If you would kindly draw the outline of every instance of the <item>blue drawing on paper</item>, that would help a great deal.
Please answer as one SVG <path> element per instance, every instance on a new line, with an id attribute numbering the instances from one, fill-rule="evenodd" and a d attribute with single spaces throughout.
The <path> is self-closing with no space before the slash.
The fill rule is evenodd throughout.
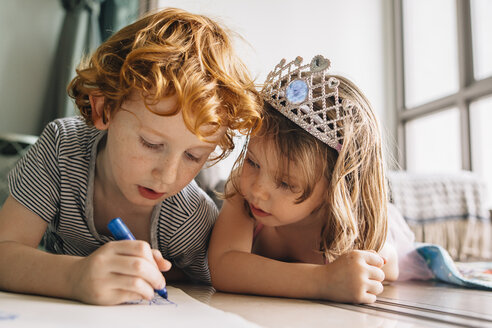
<path id="1" fill-rule="evenodd" d="M 160 296 L 156 294 L 153 299 L 149 301 L 145 300 L 137 300 L 128 302 L 125 304 L 138 305 L 173 305 L 177 307 L 178 305 L 172 301 L 168 299 L 165 299 Z"/>
<path id="2" fill-rule="evenodd" d="M 5 320 L 15 320 L 18 316 L 18 315 L 10 313 L 7 313 L 0 311 L 0 321 Z"/>

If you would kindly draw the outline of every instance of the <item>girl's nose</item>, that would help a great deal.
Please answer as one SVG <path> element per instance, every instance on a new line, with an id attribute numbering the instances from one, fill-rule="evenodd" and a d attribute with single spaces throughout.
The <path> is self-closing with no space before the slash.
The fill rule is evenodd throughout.
<path id="1" fill-rule="evenodd" d="M 254 197 L 259 200 L 268 200 L 270 196 L 269 186 L 268 182 L 265 177 L 259 176 L 258 176 L 253 182 L 251 186 L 251 192 L 253 196 Z"/>
<path id="2" fill-rule="evenodd" d="M 167 155 L 163 160 L 159 161 L 152 171 L 152 175 L 154 179 L 158 180 L 160 184 L 165 185 L 170 185 L 174 183 L 177 179 L 178 172 L 179 166 L 179 157 L 177 156 Z"/>

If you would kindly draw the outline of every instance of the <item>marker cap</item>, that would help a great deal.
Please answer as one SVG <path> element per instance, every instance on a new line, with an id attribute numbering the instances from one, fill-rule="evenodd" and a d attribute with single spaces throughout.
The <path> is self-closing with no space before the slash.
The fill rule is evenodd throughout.
<path id="1" fill-rule="evenodd" d="M 123 222 L 120 217 L 119 217 L 112 219 L 108 224 L 108 228 L 113 235 L 116 240 L 135 240 L 135 238 L 128 228 Z"/>

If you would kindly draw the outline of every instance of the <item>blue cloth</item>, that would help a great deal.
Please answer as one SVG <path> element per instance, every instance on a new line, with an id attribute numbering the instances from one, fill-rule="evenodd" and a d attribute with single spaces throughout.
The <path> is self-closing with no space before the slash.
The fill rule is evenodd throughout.
<path id="1" fill-rule="evenodd" d="M 436 280 L 464 287 L 492 291 L 492 281 L 484 280 L 483 279 L 469 278 L 465 277 L 458 269 L 456 265 L 446 250 L 440 246 L 431 244 L 423 244 L 417 247 L 417 252 L 425 259 L 428 266 L 434 275 Z M 490 268 L 492 268 L 492 261 L 490 264 Z"/>

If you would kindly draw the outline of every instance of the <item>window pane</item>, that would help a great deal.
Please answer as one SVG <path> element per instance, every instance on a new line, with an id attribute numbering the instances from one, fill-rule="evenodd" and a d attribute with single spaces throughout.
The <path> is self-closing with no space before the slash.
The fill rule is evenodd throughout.
<path id="1" fill-rule="evenodd" d="M 437 99 L 458 91 L 457 27 L 456 18 L 456 2 L 448 0 L 404 0 L 403 5 L 403 31 L 404 53 L 405 97 L 406 107 L 413 107 Z"/>
<path id="2" fill-rule="evenodd" d="M 407 163 L 407 169 L 411 171 L 424 173 L 449 172 L 455 172 L 461 170 L 461 148 L 460 139 L 459 112 L 457 108 L 452 108 L 441 112 L 410 121 L 405 125 L 406 137 Z"/>
<path id="3" fill-rule="evenodd" d="M 492 210 L 492 149 L 491 145 L 492 137 L 492 130 L 490 126 L 492 122 L 492 96 L 475 102 L 470 105 L 471 135 L 473 171 L 477 172 L 487 184 L 488 194 L 488 207 Z"/>
<path id="4" fill-rule="evenodd" d="M 491 37 L 492 33 L 492 1 L 488 0 L 472 0 L 471 3 L 472 29 L 472 34 L 474 58 L 474 73 L 477 80 L 492 76 L 492 41 Z"/>

